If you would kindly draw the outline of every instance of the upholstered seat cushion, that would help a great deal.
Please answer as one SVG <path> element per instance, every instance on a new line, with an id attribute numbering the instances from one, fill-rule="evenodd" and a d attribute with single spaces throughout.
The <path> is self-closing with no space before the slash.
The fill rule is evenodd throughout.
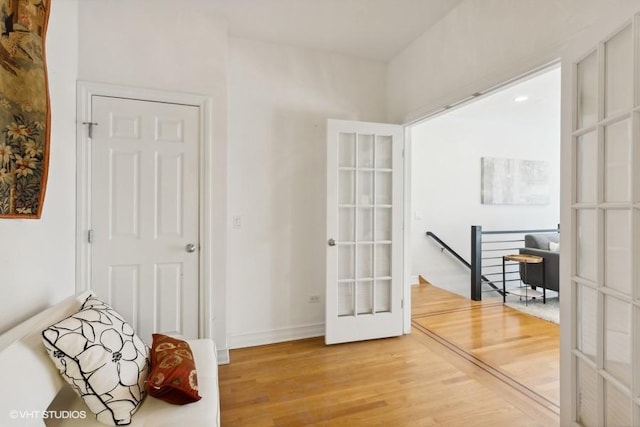
<path id="1" fill-rule="evenodd" d="M 210 339 L 188 340 L 197 366 L 199 392 L 202 397 L 199 401 L 183 406 L 177 406 L 149 396 L 148 395 L 132 418 L 131 427 L 173 427 L 178 426 L 201 427 L 219 426 L 219 404 L 217 366 L 215 347 Z M 65 387 L 56 398 L 49 410 L 86 411 L 88 413 L 86 419 L 73 419 L 49 420 L 47 425 L 54 427 L 104 427 L 91 415 L 83 402 L 69 387 Z"/>
<path id="2" fill-rule="evenodd" d="M 529 248 L 533 248 L 545 250 L 550 250 L 550 242 L 559 243 L 559 233 L 545 233 L 543 234 L 528 234 L 524 236 L 525 247 Z"/>
<path id="3" fill-rule="evenodd" d="M 532 286 L 542 286 L 543 280 L 546 289 L 559 292 L 559 267 L 560 263 L 559 259 L 560 253 L 551 251 L 550 248 L 550 243 L 559 243 L 559 233 L 544 233 L 540 234 L 528 234 L 524 236 L 525 247 L 518 250 L 520 254 L 541 256 L 544 260 L 544 271 L 541 265 L 528 265 L 526 271 L 523 264 L 520 265 L 520 275 L 524 282 Z"/>

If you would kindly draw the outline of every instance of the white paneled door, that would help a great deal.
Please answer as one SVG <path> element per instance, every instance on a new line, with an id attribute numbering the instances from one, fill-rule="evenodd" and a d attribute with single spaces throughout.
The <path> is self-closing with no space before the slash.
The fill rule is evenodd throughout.
<path id="1" fill-rule="evenodd" d="M 572 384 L 563 385 L 572 391 L 572 421 L 585 426 L 640 426 L 640 244 L 640 138 L 640 17 L 636 16 L 574 63 L 574 110 L 572 134 L 572 176 L 571 235 L 571 255 L 571 293 L 562 297 L 572 297 L 571 358 Z"/>
<path id="2" fill-rule="evenodd" d="M 189 338 L 198 338 L 199 276 L 199 107 L 101 96 L 92 96 L 92 127 L 91 135 L 91 268 L 90 273 L 91 287 L 100 297 L 104 298 L 133 325 L 142 339 L 149 343 L 153 332 L 179 333 Z"/>
<path id="3" fill-rule="evenodd" d="M 327 128 L 327 241 L 326 260 L 327 272 L 326 295 L 326 325 L 325 340 L 327 344 L 373 339 L 401 335 L 403 331 L 402 229 L 403 211 L 403 126 L 335 120 L 329 120 Z"/>

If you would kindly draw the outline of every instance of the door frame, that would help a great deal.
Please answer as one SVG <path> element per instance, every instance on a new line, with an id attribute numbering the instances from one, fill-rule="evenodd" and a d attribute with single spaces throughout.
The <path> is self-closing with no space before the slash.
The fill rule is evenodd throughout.
<path id="1" fill-rule="evenodd" d="M 212 197 L 213 181 L 212 118 L 213 102 L 211 97 L 203 95 L 124 86 L 85 81 L 77 81 L 76 173 L 76 294 L 91 289 L 90 265 L 91 257 L 91 246 L 88 241 L 88 231 L 91 227 L 91 147 L 87 124 L 92 116 L 91 105 L 93 96 L 111 97 L 194 106 L 199 109 L 200 127 L 199 155 L 199 239 L 200 243 L 199 260 L 199 275 L 198 292 L 199 296 L 198 327 L 200 338 L 214 338 L 213 317 L 214 312 L 213 299 L 213 277 L 210 263 L 205 261 L 211 258 L 213 241 L 212 232 L 213 201 Z"/>
<path id="2" fill-rule="evenodd" d="M 411 206 L 412 182 L 411 178 L 412 174 L 411 161 L 411 124 L 406 122 L 403 126 L 403 146 L 402 150 L 403 156 L 403 210 L 402 243 L 403 247 L 402 256 L 403 269 L 402 273 L 403 287 L 403 330 L 404 334 L 410 334 L 412 326 L 411 320 L 412 316 L 412 291 L 413 281 L 411 275 Z"/>

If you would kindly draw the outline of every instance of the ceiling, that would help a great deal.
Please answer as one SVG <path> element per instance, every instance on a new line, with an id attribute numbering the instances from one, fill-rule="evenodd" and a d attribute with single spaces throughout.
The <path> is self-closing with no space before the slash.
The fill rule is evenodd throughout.
<path id="1" fill-rule="evenodd" d="M 505 87 L 493 90 L 479 98 L 474 99 L 439 114 L 418 124 L 420 126 L 459 126 L 463 124 L 482 123 L 508 123 L 512 125 L 527 127 L 544 127 L 559 129 L 561 117 L 560 107 L 561 87 L 561 70 L 559 66 L 554 66 L 549 69 L 541 71 Z M 516 98 L 527 97 L 518 102 Z"/>
<path id="2" fill-rule="evenodd" d="M 454 113 L 458 113 L 460 117 L 480 121 L 497 121 L 528 126 L 545 126 L 560 129 L 561 68 L 556 66 L 549 70 L 543 71 L 503 89 L 493 92 L 475 102 L 470 103 Z M 526 100 L 516 101 L 520 97 L 526 97 Z"/>
<path id="3" fill-rule="evenodd" d="M 387 62 L 399 53 L 414 40 L 442 18 L 464 0 L 207 0 L 207 7 L 227 22 L 230 36 L 246 38 L 305 48 L 319 49 L 357 57 Z"/>

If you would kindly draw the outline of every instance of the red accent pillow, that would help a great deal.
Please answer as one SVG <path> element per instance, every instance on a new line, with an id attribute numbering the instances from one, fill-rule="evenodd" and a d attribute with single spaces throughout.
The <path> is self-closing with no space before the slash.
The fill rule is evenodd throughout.
<path id="1" fill-rule="evenodd" d="M 146 387 L 149 395 L 155 397 L 172 404 L 181 405 L 197 401 L 202 398 L 198 393 L 198 386 L 196 369 L 191 348 L 186 341 L 160 334 L 153 334 L 153 339 L 150 357 L 151 361 L 151 370 L 146 381 Z"/>

